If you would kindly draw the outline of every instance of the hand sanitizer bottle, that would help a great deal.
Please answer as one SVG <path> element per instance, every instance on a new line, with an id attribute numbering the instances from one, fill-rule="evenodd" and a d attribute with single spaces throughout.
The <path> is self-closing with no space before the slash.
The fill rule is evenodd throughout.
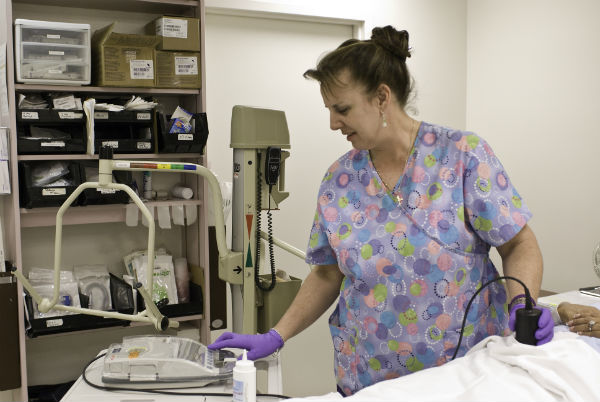
<path id="1" fill-rule="evenodd" d="M 256 369 L 253 361 L 247 359 L 247 353 L 244 349 L 242 359 L 237 361 L 233 369 L 233 402 L 256 402 Z"/>

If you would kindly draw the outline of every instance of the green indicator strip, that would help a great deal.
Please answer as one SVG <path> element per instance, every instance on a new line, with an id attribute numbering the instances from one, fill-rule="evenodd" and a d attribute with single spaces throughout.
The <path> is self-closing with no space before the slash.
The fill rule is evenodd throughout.
<path id="1" fill-rule="evenodd" d="M 247 257 L 245 267 L 251 267 L 253 266 L 252 262 L 251 249 L 249 245 L 248 250 Z"/>

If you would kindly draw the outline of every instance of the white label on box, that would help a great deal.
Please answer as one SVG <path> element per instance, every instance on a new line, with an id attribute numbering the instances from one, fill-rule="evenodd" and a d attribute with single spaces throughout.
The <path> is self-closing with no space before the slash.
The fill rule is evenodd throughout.
<path id="1" fill-rule="evenodd" d="M 96 190 L 102 194 L 112 194 L 116 193 L 117 190 L 115 189 L 111 189 L 99 188 Z"/>
<path id="2" fill-rule="evenodd" d="M 84 117 L 82 113 L 70 112 L 58 112 L 59 118 L 62 119 L 76 119 Z"/>
<path id="3" fill-rule="evenodd" d="M 181 141 L 192 141 L 194 136 L 192 135 L 194 134 L 178 134 L 178 140 Z"/>
<path id="4" fill-rule="evenodd" d="M 119 146 L 118 141 L 103 141 L 101 144 L 101 146 L 108 146 L 116 149 Z"/>
<path id="5" fill-rule="evenodd" d="M 109 113 L 107 112 L 94 112 L 94 119 L 102 119 L 107 120 L 109 117 Z"/>
<path id="6" fill-rule="evenodd" d="M 64 51 L 60 51 L 50 50 L 48 52 L 49 55 L 53 55 L 64 56 Z"/>
<path id="7" fill-rule="evenodd" d="M 158 20 L 157 29 L 157 35 L 165 37 L 171 37 L 176 38 L 187 39 L 187 26 L 188 20 L 167 18 L 163 18 Z"/>
<path id="8" fill-rule="evenodd" d="M 46 325 L 48 328 L 51 327 L 58 327 L 63 325 L 63 320 L 59 318 L 60 319 L 49 319 L 46 321 Z"/>
<path id="9" fill-rule="evenodd" d="M 130 75 L 131 79 L 154 79 L 153 60 L 130 60 Z"/>
<path id="10" fill-rule="evenodd" d="M 198 70 L 197 57 L 175 57 L 175 75 L 198 75 Z"/>
<path id="11" fill-rule="evenodd" d="M 42 189 L 42 195 L 45 196 L 49 196 L 66 195 L 66 189 L 64 188 L 55 188 L 49 187 L 51 188 L 46 188 Z"/>
<path id="12" fill-rule="evenodd" d="M 77 106 L 77 102 L 74 96 L 72 95 L 68 95 L 70 96 L 66 96 L 55 98 L 52 100 L 54 107 L 54 109 L 65 110 L 71 110 L 79 108 Z M 81 108 L 78 109 L 81 110 Z"/>
<path id="13" fill-rule="evenodd" d="M 53 141 L 49 142 L 43 142 L 40 144 L 42 148 L 43 147 L 65 147 L 65 142 L 63 141 Z"/>
<path id="14" fill-rule="evenodd" d="M 141 149 L 146 150 L 151 148 L 151 143 L 149 142 L 143 141 L 145 142 L 137 142 L 137 149 Z"/>
<path id="15" fill-rule="evenodd" d="M 39 119 L 39 117 L 38 112 L 22 112 L 22 119 L 35 119 L 35 120 Z"/>
<path id="16" fill-rule="evenodd" d="M 48 72 L 50 74 L 61 74 L 62 76 L 63 72 L 60 70 L 53 69 L 49 69 Z"/>
<path id="17" fill-rule="evenodd" d="M 61 35 L 59 34 L 48 34 L 45 36 L 49 39 L 60 39 L 61 37 Z"/>
<path id="18" fill-rule="evenodd" d="M 151 120 L 151 114 L 147 112 L 142 112 L 144 113 L 137 113 L 137 117 L 136 115 L 137 120 Z"/>

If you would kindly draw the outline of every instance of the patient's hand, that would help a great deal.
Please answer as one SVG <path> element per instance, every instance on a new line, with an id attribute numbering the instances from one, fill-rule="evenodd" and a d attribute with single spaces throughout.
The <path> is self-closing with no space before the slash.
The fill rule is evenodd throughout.
<path id="1" fill-rule="evenodd" d="M 573 304 L 566 302 L 561 302 L 557 309 L 562 322 L 562 323 L 566 323 L 574 318 L 574 314 L 600 314 L 600 310 L 595 307 L 577 304 Z M 597 321 L 600 322 L 600 320 Z"/>
<path id="2" fill-rule="evenodd" d="M 600 310 L 594 307 L 564 302 L 558 306 L 558 312 L 562 322 L 568 326 L 570 331 L 575 332 L 581 335 L 591 336 L 600 338 Z M 590 325 L 591 322 L 594 325 Z"/>

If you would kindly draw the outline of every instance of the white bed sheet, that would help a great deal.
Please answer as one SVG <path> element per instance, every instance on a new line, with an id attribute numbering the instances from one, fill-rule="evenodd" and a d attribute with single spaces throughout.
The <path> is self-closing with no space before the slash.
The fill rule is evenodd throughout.
<path id="1" fill-rule="evenodd" d="M 600 351 L 600 344 L 594 340 L 590 343 L 582 342 L 583 337 L 569 332 L 557 330 L 553 341 L 544 345 L 536 347 L 518 343 L 513 336 L 505 337 L 493 336 L 485 339 L 473 348 L 463 357 L 450 362 L 442 366 L 429 369 L 396 379 L 381 382 L 360 391 L 351 397 L 343 398 L 336 393 L 304 398 L 293 398 L 288 401 L 309 401 L 313 402 L 348 401 L 382 402 L 389 401 L 507 401 L 511 400 L 526 401 L 587 401 L 598 400 L 600 393 L 600 353 L 593 349 L 594 344 Z"/>

